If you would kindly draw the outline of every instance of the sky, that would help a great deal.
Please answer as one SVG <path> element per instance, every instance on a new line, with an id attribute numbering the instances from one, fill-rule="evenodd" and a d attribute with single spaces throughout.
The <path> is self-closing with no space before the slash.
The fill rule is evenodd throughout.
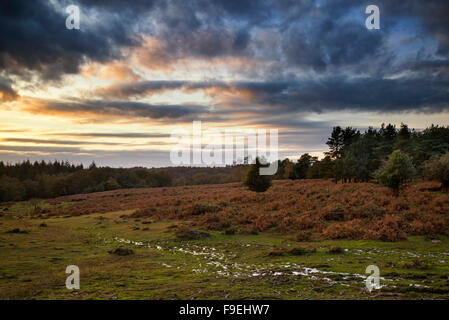
<path id="1" fill-rule="evenodd" d="M 447 0 L 405 1 L 371 0 L 280 0 L 276 1 L 200 0 L 179 1 L 169 0 L 100 1 L 86 0 L 17 0 L 0 2 L 0 160 L 11 163 L 23 160 L 66 160 L 77 163 L 124 167 L 143 166 L 150 167 L 171 166 L 170 153 L 174 143 L 170 136 L 177 129 L 191 130 L 193 121 L 201 121 L 203 128 L 222 130 L 277 129 L 279 138 L 279 157 L 295 158 L 307 152 L 320 157 L 327 149 L 326 142 L 333 126 L 353 126 L 363 131 L 370 126 L 379 127 L 384 122 L 399 125 L 403 122 L 419 130 L 434 124 L 449 125 L 449 4 Z M 365 7 L 375 4 L 380 10 L 380 29 L 367 29 Z M 66 20 L 70 14 L 65 11 L 69 5 L 77 5 L 80 11 L 80 29 L 67 29 Z"/>

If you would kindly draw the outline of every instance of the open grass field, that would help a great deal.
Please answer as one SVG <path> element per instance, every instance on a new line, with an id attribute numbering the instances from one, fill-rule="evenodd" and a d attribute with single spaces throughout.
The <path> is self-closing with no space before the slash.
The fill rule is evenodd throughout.
<path id="1" fill-rule="evenodd" d="M 237 184 L 121 190 L 71 196 L 39 201 L 0 204 L 0 299 L 423 299 L 449 299 L 449 238 L 446 234 L 449 221 L 449 195 L 438 191 L 437 183 L 417 183 L 410 186 L 396 199 L 385 188 L 372 183 L 338 184 L 323 180 L 276 181 L 266 193 L 256 194 Z M 368 265 L 379 266 L 381 289 L 368 292 L 365 287 L 365 270 Z M 65 286 L 67 265 L 77 265 L 80 270 L 81 286 L 79 290 L 68 290 Z"/>

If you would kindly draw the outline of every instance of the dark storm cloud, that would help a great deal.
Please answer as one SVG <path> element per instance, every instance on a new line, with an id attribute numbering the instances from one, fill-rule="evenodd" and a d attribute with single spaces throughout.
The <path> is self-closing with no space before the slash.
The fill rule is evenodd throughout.
<path id="1" fill-rule="evenodd" d="M 352 0 L 322 1 L 318 3 L 310 0 L 286 1 L 240 1 L 232 0 L 208 1 L 204 0 L 182 1 L 140 0 L 129 2 L 113 0 L 109 1 L 80 0 L 73 2 L 86 14 L 94 10 L 100 18 L 95 26 L 84 24 L 81 31 L 67 30 L 65 26 L 66 13 L 56 9 L 48 0 L 31 1 L 20 0 L 15 1 L 3 1 L 0 5 L 0 68 L 18 72 L 24 69 L 40 71 L 46 78 L 56 78 L 61 74 L 78 72 L 80 64 L 89 59 L 102 62 L 120 57 L 120 47 L 138 45 L 141 32 L 148 33 L 162 41 L 168 54 L 174 58 L 189 57 L 211 58 L 225 56 L 252 56 L 253 52 L 251 30 L 256 27 L 277 30 L 281 38 L 282 54 L 288 65 L 296 65 L 321 71 L 329 66 L 336 67 L 357 64 L 368 58 L 375 58 L 384 47 L 389 26 L 405 17 L 417 20 L 425 31 L 439 42 L 438 53 L 445 55 L 449 52 L 449 6 L 445 0 L 414 1 L 378 1 L 382 16 L 382 29 L 377 32 L 368 32 L 364 27 L 364 9 L 367 4 Z M 360 10 L 358 17 L 344 18 L 352 10 Z M 62 9 L 71 2 L 64 0 L 61 4 Z M 149 27 L 150 22 L 155 24 L 155 28 Z M 383 56 L 390 53 L 382 50 Z"/>
<path id="2" fill-rule="evenodd" d="M 271 16 L 272 12 L 268 9 L 274 4 L 269 1 L 263 0 L 244 1 L 238 0 L 218 0 L 214 1 L 204 0 L 198 0 L 198 7 L 206 8 L 207 11 L 211 12 L 215 12 L 217 16 L 222 15 L 228 15 L 232 17 L 249 19 L 253 21 L 263 19 L 261 18 L 267 19 Z"/>
<path id="3" fill-rule="evenodd" d="M 398 71 L 403 71 L 403 70 L 417 73 L 424 78 L 428 78 L 436 76 L 442 79 L 449 79 L 449 60 L 439 59 L 441 60 L 422 60 L 406 62 L 405 64 L 398 67 Z"/>
<path id="4" fill-rule="evenodd" d="M 121 0 L 76 0 L 80 5 L 84 5 L 110 11 L 121 12 L 131 11 L 135 14 L 140 15 L 145 14 L 149 11 L 156 8 L 167 10 L 172 10 L 176 7 L 178 12 L 183 14 L 186 21 L 192 22 L 192 17 L 199 13 L 203 14 L 207 13 L 211 21 L 219 19 L 233 17 L 235 18 L 246 19 L 253 21 L 257 19 L 267 18 L 271 16 L 271 11 L 269 10 L 273 5 L 272 1 L 262 0 L 243 1 L 239 0 L 192 0 L 187 2 L 182 0 L 133 0 L 132 3 Z M 171 15 L 171 20 L 167 23 L 172 27 L 178 24 L 181 20 L 181 15 L 175 20 L 176 15 Z M 190 23 L 188 26 L 191 27 Z"/>
<path id="5" fill-rule="evenodd" d="M 243 54 L 249 43 L 249 35 L 245 30 L 226 31 L 214 29 L 209 29 L 196 32 L 193 37 L 184 47 L 183 50 L 195 56 L 204 57 L 213 57 L 229 55 L 239 55 Z"/>
<path id="6" fill-rule="evenodd" d="M 192 116 L 208 112 L 203 106 L 197 105 L 157 105 L 139 102 L 121 101 L 87 100 L 84 101 L 78 100 L 76 101 L 41 101 L 38 106 L 33 107 L 32 112 L 55 114 L 70 114 L 81 115 L 86 114 L 97 117 L 106 116 L 115 116 L 127 118 L 140 118 L 163 119 L 172 119 L 183 120 L 190 119 Z"/>
<path id="7" fill-rule="evenodd" d="M 258 102 L 276 106 L 278 112 L 308 111 L 321 112 L 346 109 L 350 110 L 380 112 L 388 113 L 409 111 L 422 112 L 439 112 L 449 110 L 449 79 L 389 79 L 367 78 L 327 78 L 322 80 L 297 82 L 292 84 L 289 89 L 270 95 L 266 94 L 255 96 Z"/>
<path id="8" fill-rule="evenodd" d="M 404 17 L 417 19 L 427 33 L 428 33 L 437 39 L 439 43 L 438 52 L 440 54 L 445 55 L 449 54 L 449 5 L 447 0 L 429 0 L 423 1 L 419 0 L 403 1 L 397 1 L 381 0 L 381 6 L 385 13 L 395 17 Z"/>
<path id="9" fill-rule="evenodd" d="M 157 1 L 153 0 L 132 0 L 132 2 L 128 2 L 121 0 L 75 0 L 81 6 L 93 7 L 97 8 L 101 10 L 106 10 L 118 12 L 122 13 L 128 11 L 130 11 L 136 14 L 143 14 L 147 11 L 152 9 L 154 5 Z M 67 0 L 66 3 L 68 5 L 74 2 L 73 1 Z"/>
<path id="10" fill-rule="evenodd" d="M 114 20 L 102 21 L 103 23 L 94 28 L 88 28 L 84 23 L 82 30 L 68 30 L 65 26 L 65 21 L 68 15 L 64 12 L 59 11 L 47 1 L 39 0 L 34 1 L 22 0 L 0 2 L 0 69 L 16 73 L 21 73 L 26 70 L 40 71 L 45 79 L 57 78 L 63 74 L 78 73 L 80 64 L 87 59 L 103 62 L 120 56 L 118 48 L 122 46 L 136 45 L 135 36 L 128 34 L 127 26 Z"/>
<path id="11" fill-rule="evenodd" d="M 65 6 L 72 3 L 68 1 L 61 2 L 61 8 L 57 9 L 49 1 L 43 0 L 30 1 L 24 0 L 2 1 L 0 5 L 0 69 L 19 74 L 29 71 L 38 71 L 43 79 L 56 79 L 62 75 L 78 73 L 80 65 L 87 60 L 104 62 L 121 57 L 120 48 L 137 46 L 140 42 L 139 20 L 145 31 L 145 21 L 141 22 L 138 17 L 153 11 L 154 16 L 148 17 L 149 21 L 157 21 L 158 36 L 164 40 L 166 49 L 173 55 L 189 55 L 201 57 L 213 57 L 227 54 L 238 55 L 246 49 L 249 41 L 249 34 L 242 28 L 225 29 L 208 21 L 208 27 L 196 16 L 202 11 L 205 20 L 210 19 L 210 15 L 199 7 L 201 1 L 189 3 L 181 1 L 135 1 L 131 2 L 117 1 L 100 1 L 80 0 L 74 3 L 80 5 L 81 15 L 81 30 L 67 30 L 64 24 L 68 14 L 64 12 Z M 86 18 L 93 9 L 99 17 L 95 25 L 87 23 Z M 217 4 L 232 12 L 243 6 L 237 4 L 231 5 Z M 213 5 L 207 5 L 208 10 L 213 11 Z"/>
<path id="12" fill-rule="evenodd" d="M 250 96 L 247 102 L 227 102 L 235 107 L 232 113 L 247 110 L 254 111 L 253 104 L 258 103 L 266 108 L 259 107 L 257 111 L 263 114 L 276 114 L 280 112 L 288 112 L 307 111 L 320 112 L 343 109 L 364 111 L 387 112 L 417 111 L 436 112 L 448 110 L 449 104 L 449 79 L 444 76 L 429 77 L 427 78 L 407 78 L 391 79 L 368 77 L 327 77 L 315 80 L 295 80 L 283 82 L 224 82 L 146 81 L 133 84 L 116 86 L 105 89 L 108 96 L 127 97 L 147 95 L 166 90 L 178 89 L 189 90 L 210 89 L 231 90 L 235 92 L 249 92 Z M 447 66 L 439 63 L 429 65 L 438 68 Z M 218 109 L 217 114 L 226 111 Z M 426 63 L 423 67 L 428 67 Z"/>
<path id="13" fill-rule="evenodd" d="M 98 94 L 110 97 L 117 97 L 124 98 L 144 96 L 169 90 L 181 89 L 186 91 L 197 90 L 217 89 L 224 90 L 228 90 L 247 91 L 253 93 L 265 93 L 269 94 L 281 91 L 287 88 L 289 84 L 285 82 L 261 82 L 239 81 L 230 82 L 216 81 L 199 81 L 195 82 L 189 81 L 142 81 L 140 82 L 135 82 L 109 86 L 98 90 Z"/>
<path id="14" fill-rule="evenodd" d="M 105 96 L 114 97 L 126 98 L 139 96 L 150 95 L 154 93 L 169 90 L 179 89 L 184 87 L 189 83 L 185 81 L 141 81 L 109 86 L 109 87 L 99 89 L 98 93 Z"/>
<path id="15" fill-rule="evenodd" d="M 351 22 L 337 23 L 331 19 L 327 19 L 311 30 L 304 30 L 301 28 L 291 28 L 283 41 L 282 47 L 287 60 L 291 64 L 320 71 L 324 69 L 328 66 L 337 67 L 346 65 L 357 64 L 368 58 L 371 59 L 376 56 L 381 49 L 385 40 L 384 34 L 380 32 L 376 33 L 367 31 L 365 27 L 359 23 Z"/>
<path id="16" fill-rule="evenodd" d="M 249 54 L 247 51 L 250 40 L 250 36 L 248 32 L 240 29 L 226 30 L 213 27 L 209 27 L 190 31 L 186 33 L 184 28 L 182 32 L 172 32 L 175 30 L 168 29 L 162 34 L 158 36 L 163 39 L 164 47 L 165 51 L 174 59 L 186 58 L 190 57 L 207 59 L 228 56 L 246 56 Z"/>

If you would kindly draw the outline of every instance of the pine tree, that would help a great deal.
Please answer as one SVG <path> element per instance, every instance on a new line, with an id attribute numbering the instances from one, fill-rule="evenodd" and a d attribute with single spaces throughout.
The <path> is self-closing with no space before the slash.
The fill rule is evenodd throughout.
<path id="1" fill-rule="evenodd" d="M 243 184 L 249 188 L 249 190 L 257 192 L 265 192 L 271 185 L 271 176 L 265 175 L 260 175 L 259 169 L 263 166 L 262 165 L 257 157 L 256 159 L 256 163 L 251 165 L 250 169 L 248 172 Z"/>

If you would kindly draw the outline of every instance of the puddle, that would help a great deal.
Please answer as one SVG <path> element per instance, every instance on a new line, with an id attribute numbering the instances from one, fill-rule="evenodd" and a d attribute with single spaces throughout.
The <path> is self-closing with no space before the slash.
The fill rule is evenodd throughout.
<path id="1" fill-rule="evenodd" d="M 139 241 L 134 241 L 117 237 L 113 240 L 120 243 L 129 244 L 172 253 L 180 253 L 186 255 L 192 256 L 197 263 L 194 267 L 188 268 L 192 273 L 203 274 L 212 274 L 218 277 L 247 278 L 255 278 L 289 276 L 301 276 L 311 280 L 324 281 L 330 284 L 337 284 L 345 286 L 365 286 L 365 280 L 367 276 L 363 274 L 329 271 L 322 270 L 315 268 L 306 267 L 293 262 L 260 264 L 240 263 L 233 261 L 238 255 L 227 252 L 225 253 L 213 247 L 187 243 L 175 246 L 164 246 L 160 243 L 156 244 L 146 243 Z M 366 251 L 359 249 L 346 249 L 354 255 L 369 254 L 385 254 L 384 250 L 371 249 Z M 394 284 L 405 279 L 399 278 L 389 279 L 384 277 L 380 277 L 381 287 L 390 286 L 395 288 Z M 416 256 L 421 257 L 422 255 L 415 254 L 393 250 L 389 250 L 389 253 L 400 253 L 404 255 L 415 257 Z M 419 283 L 413 283 L 408 286 L 419 287 L 426 287 L 426 285 Z M 173 266 L 162 262 L 162 267 L 171 268 L 175 267 L 180 269 L 180 266 Z M 241 245 L 249 248 L 250 244 L 241 244 Z M 340 278 L 338 280 L 332 279 L 336 277 Z"/>

